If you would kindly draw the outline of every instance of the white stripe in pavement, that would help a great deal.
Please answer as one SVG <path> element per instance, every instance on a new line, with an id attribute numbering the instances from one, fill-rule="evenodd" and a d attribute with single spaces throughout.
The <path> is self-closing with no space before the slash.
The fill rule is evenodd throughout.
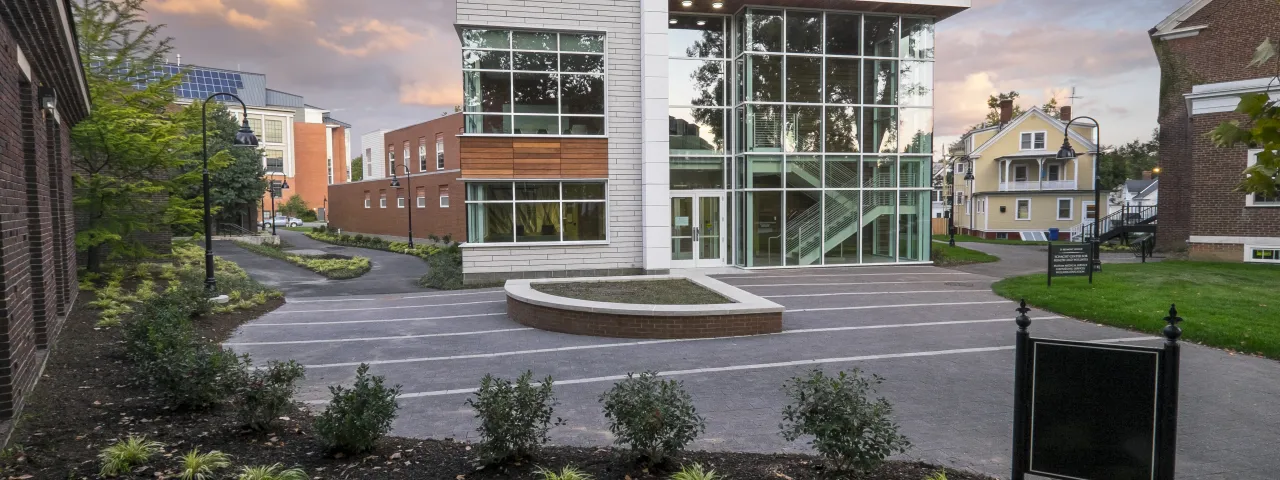
<path id="1" fill-rule="evenodd" d="M 913 284 L 946 283 L 961 281 L 959 280 L 923 280 L 919 281 L 876 282 L 844 282 L 822 283 L 781 284 L 750 284 L 746 285 L 730 284 L 732 286 L 740 288 L 767 287 L 782 287 L 805 286 L 839 286 L 862 285 L 880 285 Z"/>
<path id="2" fill-rule="evenodd" d="M 991 290 L 932 290 L 928 291 L 901 291 L 879 292 L 850 292 L 832 293 L 810 294 L 780 295 L 764 296 L 761 298 L 785 298 L 808 297 L 840 296 L 857 295 L 874 295 L 897 294 L 914 294 L 937 293 L 951 293 L 974 292 L 991 292 Z"/>
<path id="3" fill-rule="evenodd" d="M 916 275 L 975 275 L 975 274 L 963 272 L 927 272 L 915 273 L 908 271 L 903 272 L 885 273 L 865 273 L 843 274 L 825 274 L 803 275 L 716 275 L 712 277 L 717 279 L 732 278 L 748 278 L 752 279 L 777 278 L 799 278 L 822 277 L 848 277 L 871 276 L 893 276 Z"/>
<path id="4" fill-rule="evenodd" d="M 376 337 L 347 338 L 337 339 L 282 341 L 272 342 L 252 342 L 224 343 L 223 346 L 252 346 L 275 345 L 308 344 L 315 344 L 341 342 L 372 341 L 395 340 L 460 336 L 466 336 L 534 330 L 533 328 L 511 328 L 509 329 L 502 329 L 475 331 L 446 333 Z"/>
<path id="5" fill-rule="evenodd" d="M 912 307 L 943 306 L 974 305 L 995 304 L 1016 303 L 1010 300 L 1002 300 L 1000 301 L 968 302 L 925 303 L 912 304 L 877 305 L 867 306 L 843 307 L 815 308 L 786 310 L 786 312 L 791 313 L 826 311 L 834 311 L 859 310 L 889 308 Z"/>
<path id="6" fill-rule="evenodd" d="M 684 339 L 664 339 L 551 348 L 489 353 L 387 360 L 377 360 L 358 362 L 348 362 L 328 364 L 303 365 L 307 368 L 329 368 L 357 366 L 361 364 L 381 365 L 471 359 L 507 357 L 511 356 L 624 347 L 734 339 L 808 333 L 822 333 L 842 331 L 901 328 L 1004 322 L 1010 322 L 1008 318 L 996 319 L 931 322 L 907 324 L 892 324 L 787 330 L 779 333 L 743 336 Z M 1058 316 L 1033 318 L 1033 321 L 1065 318 Z"/>
<path id="7" fill-rule="evenodd" d="M 275 314 L 317 313 L 352 311 L 385 310 L 394 309 L 417 308 L 472 305 L 498 303 L 505 303 L 507 300 L 496 300 L 494 301 L 468 302 L 461 303 L 417 305 L 380 307 L 371 307 L 343 309 L 302 310 L 281 311 L 271 312 Z"/>
<path id="8" fill-rule="evenodd" d="M 507 315 L 505 312 L 495 313 L 444 316 L 386 319 L 360 320 L 318 322 L 271 323 L 248 323 L 241 326 L 246 327 L 290 326 L 336 325 L 341 324 L 387 323 L 392 322 L 423 321 L 447 319 L 470 318 L 492 316 L 503 316 Z"/>
<path id="9" fill-rule="evenodd" d="M 982 353 L 1013 350 L 1014 346 L 972 348 L 860 356 L 802 360 L 783 362 L 716 367 L 658 372 L 657 375 L 665 377 L 689 375 L 791 367 L 888 359 L 929 357 L 973 353 Z M 458 389 L 408 393 L 401 394 L 398 398 L 403 399 L 476 393 L 476 388 Z M 593 377 L 554 381 L 556 386 L 620 381 L 627 375 L 610 375 L 612 376 Z M 1160 340 L 1156 337 L 1131 337 L 1111 339 L 1095 340 L 1089 343 L 1109 343 Z M 310 400 L 308 404 L 325 404 L 328 400 Z"/>
<path id="10" fill-rule="evenodd" d="M 412 296 L 402 296 L 398 297 L 388 296 L 383 296 L 371 298 L 329 299 L 307 300 L 296 300 L 286 302 L 290 304 L 317 303 L 337 302 L 360 301 L 387 301 L 428 298 L 444 297 L 477 295 L 497 293 L 501 293 L 503 290 L 488 290 L 475 292 Z"/>

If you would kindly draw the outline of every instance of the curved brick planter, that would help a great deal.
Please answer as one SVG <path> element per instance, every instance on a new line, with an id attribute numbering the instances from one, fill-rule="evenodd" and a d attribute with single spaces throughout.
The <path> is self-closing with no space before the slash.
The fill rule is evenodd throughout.
<path id="1" fill-rule="evenodd" d="M 510 280 L 506 284 L 508 315 L 517 322 L 530 327 L 564 333 L 608 337 L 662 339 L 705 338 L 781 333 L 784 307 L 709 277 L 668 275 L 664 276 L 639 276 L 574 279 Z M 530 286 L 534 283 L 555 283 L 588 281 L 613 282 L 636 280 L 661 280 L 665 279 L 688 279 L 731 300 L 733 304 L 703 305 L 648 305 L 594 302 L 554 296 L 537 291 Z"/>

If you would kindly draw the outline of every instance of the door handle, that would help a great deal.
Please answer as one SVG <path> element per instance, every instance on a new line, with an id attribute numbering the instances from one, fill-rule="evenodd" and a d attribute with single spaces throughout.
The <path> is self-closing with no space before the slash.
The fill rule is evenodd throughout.
<path id="1" fill-rule="evenodd" d="M 693 241 L 700 241 L 700 235 L 701 237 L 700 228 L 698 227 L 694 227 L 693 232 Z"/>

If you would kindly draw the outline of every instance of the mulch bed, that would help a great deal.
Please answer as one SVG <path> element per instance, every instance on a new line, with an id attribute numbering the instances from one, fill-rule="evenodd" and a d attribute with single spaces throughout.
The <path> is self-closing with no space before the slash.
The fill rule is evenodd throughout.
<path id="1" fill-rule="evenodd" d="M 537 283 L 531 285 L 534 290 L 554 296 L 592 301 L 632 304 L 659 305 L 705 305 L 734 303 L 719 294 L 686 279 L 673 279 L 671 280 L 650 280 Z"/>
<path id="2" fill-rule="evenodd" d="M 242 428 L 231 411 L 179 412 L 168 410 L 148 392 L 130 385 L 131 371 L 122 354 L 118 331 L 95 330 L 96 313 L 83 305 L 93 296 L 85 291 L 67 322 L 36 391 L 30 396 L 9 445 L 0 458 L 0 479 L 65 479 L 98 478 L 97 451 L 132 434 L 165 443 L 166 453 L 124 479 L 175 479 L 180 456 L 191 449 L 218 450 L 231 455 L 235 471 L 242 466 L 276 464 L 301 467 L 314 479 L 540 480 L 532 464 L 513 466 L 506 470 L 474 468 L 475 449 L 470 445 L 449 440 L 423 440 L 393 437 L 384 439 L 375 451 L 365 455 L 338 456 L 325 452 L 311 432 L 312 416 L 301 408 L 268 432 L 252 432 Z M 690 452 L 673 459 L 672 465 L 700 463 L 726 478 L 740 480 L 837 478 L 823 475 L 819 460 L 812 456 Z M 636 467 L 612 449 L 549 447 L 541 451 L 539 465 L 555 469 L 573 464 L 598 480 L 653 480 L 669 478 L 671 466 L 648 471 Z M 251 310 L 197 319 L 201 333 L 217 341 L 227 338 L 238 325 L 280 306 L 280 299 Z M 921 463 L 891 462 L 872 475 L 837 477 L 862 480 L 921 480 L 940 469 Z M 979 475 L 947 471 L 948 480 L 987 480 Z"/>

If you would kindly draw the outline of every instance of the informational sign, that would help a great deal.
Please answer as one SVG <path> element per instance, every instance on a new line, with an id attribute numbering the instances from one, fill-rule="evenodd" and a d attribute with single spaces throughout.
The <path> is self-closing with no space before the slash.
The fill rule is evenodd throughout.
<path id="1" fill-rule="evenodd" d="M 1088 276 L 1092 284 L 1092 257 L 1091 253 L 1092 245 L 1085 243 L 1063 243 L 1059 244 L 1049 243 L 1048 285 L 1051 286 L 1053 277 L 1074 276 Z"/>
<path id="2" fill-rule="evenodd" d="M 675 227 L 688 227 L 690 224 L 690 217 L 684 217 L 677 216 L 675 219 Z"/>
<path id="3" fill-rule="evenodd" d="M 1159 347 L 1036 338 L 1029 336 L 1030 311 L 1024 300 L 1018 312 L 1014 359 L 1014 408 L 1012 466 L 1011 480 L 1025 480 L 1028 475 L 1057 479 L 1082 480 L 1175 480 L 1180 356 L 1181 318 L 1172 306 L 1163 332 L 1166 341 Z"/>
<path id="4" fill-rule="evenodd" d="M 1124 480 L 1153 480 L 1156 470 L 1157 392 L 1160 378 L 1161 350 L 1120 345 L 1085 344 L 1047 340 L 1033 340 L 1032 405 L 1029 462 L 1028 473 L 1066 478 Z"/>

